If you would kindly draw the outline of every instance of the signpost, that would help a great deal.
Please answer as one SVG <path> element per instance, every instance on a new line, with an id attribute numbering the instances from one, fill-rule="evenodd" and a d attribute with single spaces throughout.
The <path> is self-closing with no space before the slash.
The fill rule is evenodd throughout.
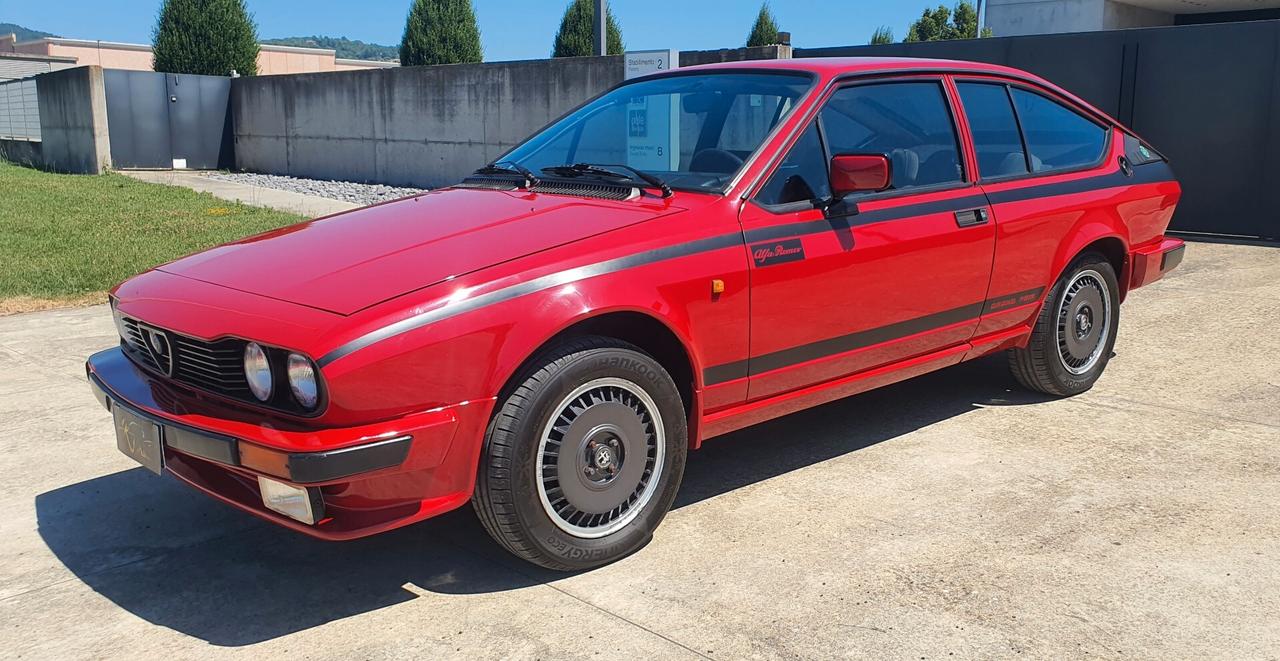
<path id="1" fill-rule="evenodd" d="M 627 145 L 628 165 L 644 170 L 675 171 L 679 169 L 680 96 L 673 93 L 665 98 L 659 96 L 637 97 L 628 104 L 628 128 Z M 628 79 L 679 67 L 679 51 L 672 49 L 661 50 L 629 51 L 624 54 L 624 78 Z"/>

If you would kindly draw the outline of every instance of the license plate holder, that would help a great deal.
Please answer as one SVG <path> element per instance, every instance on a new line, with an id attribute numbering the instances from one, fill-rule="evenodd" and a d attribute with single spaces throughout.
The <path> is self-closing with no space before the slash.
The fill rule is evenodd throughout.
<path id="1" fill-rule="evenodd" d="M 162 474 L 164 465 L 163 434 L 160 425 L 140 416 L 113 402 L 112 412 L 117 440 L 117 447 L 124 454 L 133 459 L 152 472 L 158 475 Z"/>

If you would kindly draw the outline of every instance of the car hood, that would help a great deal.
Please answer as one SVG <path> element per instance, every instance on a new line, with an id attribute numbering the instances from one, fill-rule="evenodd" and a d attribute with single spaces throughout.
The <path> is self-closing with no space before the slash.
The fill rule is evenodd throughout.
<path id="1" fill-rule="evenodd" d="M 483 268 L 679 210 L 664 201 L 615 201 L 482 190 L 446 189 L 294 225 L 201 252 L 158 267 L 161 271 L 254 294 L 346 315 L 397 296 Z"/>

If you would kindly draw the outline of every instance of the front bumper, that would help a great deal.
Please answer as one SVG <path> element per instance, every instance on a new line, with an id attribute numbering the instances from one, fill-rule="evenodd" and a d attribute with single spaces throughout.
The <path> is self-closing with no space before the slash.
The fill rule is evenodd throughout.
<path id="1" fill-rule="evenodd" d="M 269 415 L 159 378 L 135 365 L 118 347 L 92 355 L 85 368 L 94 396 L 107 408 L 119 407 L 160 425 L 165 471 L 214 497 L 266 519 L 323 539 L 347 539 L 364 536 L 444 513 L 466 502 L 474 483 L 474 455 L 478 455 L 478 443 L 465 442 L 452 447 L 460 429 L 473 436 L 478 418 L 488 415 L 486 401 L 446 407 L 364 426 L 335 429 L 265 418 Z M 258 475 L 316 489 L 323 501 L 326 517 L 312 526 L 298 522 L 265 508 L 258 485 Z"/>

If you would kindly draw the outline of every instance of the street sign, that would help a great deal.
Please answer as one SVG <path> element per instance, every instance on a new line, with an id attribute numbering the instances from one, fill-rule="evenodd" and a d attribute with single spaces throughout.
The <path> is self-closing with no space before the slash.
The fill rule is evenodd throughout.
<path id="1" fill-rule="evenodd" d="M 638 96 L 632 99 L 627 107 L 627 150 L 628 165 L 645 170 L 674 171 L 679 170 L 679 136 L 680 96 L 673 94 L 658 96 Z M 657 50 L 629 51 L 624 54 L 625 79 L 630 79 L 679 67 L 679 51 L 672 49 Z"/>
<path id="2" fill-rule="evenodd" d="M 679 51 L 674 49 L 660 49 L 656 50 L 628 51 L 624 54 L 625 69 L 624 78 L 629 79 L 648 74 L 679 67 Z"/>

